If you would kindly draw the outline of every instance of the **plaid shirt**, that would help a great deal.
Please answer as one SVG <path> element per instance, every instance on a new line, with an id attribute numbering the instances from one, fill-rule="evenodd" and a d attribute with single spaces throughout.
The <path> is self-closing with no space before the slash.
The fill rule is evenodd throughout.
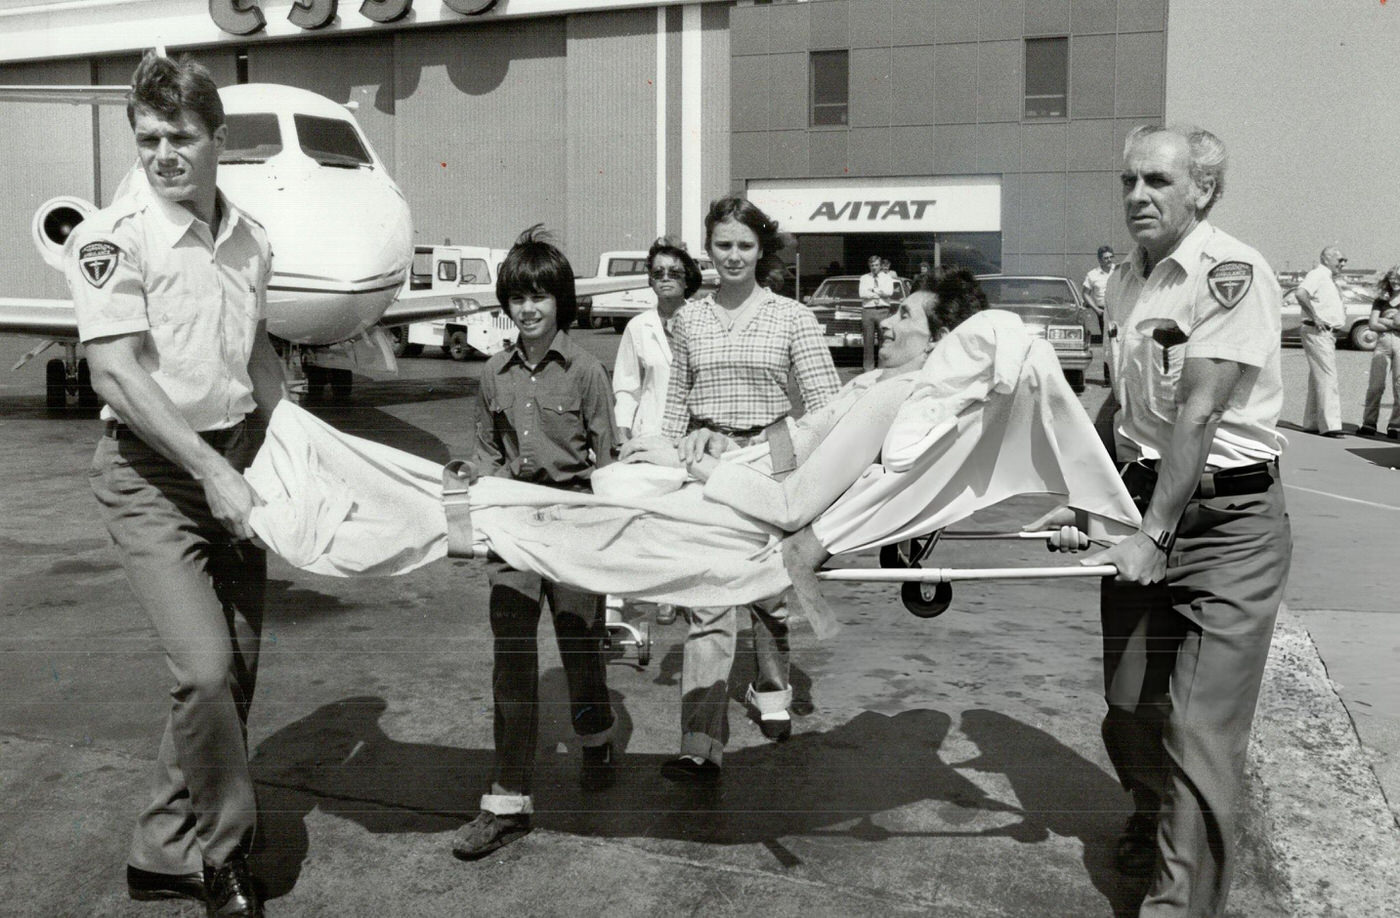
<path id="1" fill-rule="evenodd" d="M 790 371 L 796 375 L 805 408 L 809 411 L 822 407 L 839 389 L 840 381 L 817 322 L 807 307 L 769 291 L 743 315 L 735 328 L 727 330 L 712 296 L 685 304 L 673 318 L 673 362 L 662 433 L 673 440 L 700 426 L 742 431 L 766 427 L 792 410 L 786 387 Z"/>

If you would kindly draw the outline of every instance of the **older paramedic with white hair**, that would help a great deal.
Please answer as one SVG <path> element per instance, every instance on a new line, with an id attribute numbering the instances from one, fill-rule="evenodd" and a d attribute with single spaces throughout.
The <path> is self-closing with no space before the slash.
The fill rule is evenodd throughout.
<path id="1" fill-rule="evenodd" d="M 1124 874 L 1151 877 L 1142 916 L 1210 916 L 1223 914 L 1235 859 L 1246 749 L 1266 658 L 1290 566 L 1291 538 L 1277 460 L 1285 443 L 1275 428 L 1282 401 L 1280 370 L 1280 288 L 1273 272 L 1260 253 L 1212 225 L 1207 217 L 1224 189 L 1226 150 L 1215 134 L 1193 128 L 1138 127 L 1128 135 L 1123 154 L 1122 191 L 1127 228 L 1138 245 L 1130 260 L 1111 276 L 1106 294 L 1106 339 L 1112 368 L 1111 439 L 1126 485 L 1143 511 L 1139 532 L 1082 563 L 1117 565 L 1118 577 L 1103 581 L 1101 600 L 1107 711 L 1102 730 L 1109 755 L 1135 808 L 1115 851 L 1115 864 Z"/>

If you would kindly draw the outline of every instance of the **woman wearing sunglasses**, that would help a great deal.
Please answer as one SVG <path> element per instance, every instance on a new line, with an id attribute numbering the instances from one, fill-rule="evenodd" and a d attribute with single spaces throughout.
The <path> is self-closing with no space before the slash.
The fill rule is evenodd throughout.
<path id="1" fill-rule="evenodd" d="M 647 255 L 646 266 L 650 286 L 657 298 L 657 309 L 641 312 L 627 323 L 618 349 L 613 376 L 616 424 L 623 442 L 636 437 L 660 434 L 670 380 L 673 354 L 670 340 L 673 316 L 701 286 L 702 277 L 700 269 L 681 241 L 669 236 L 661 236 L 653 243 Z M 675 621 L 676 613 L 674 606 L 662 605 L 657 608 L 656 620 L 661 626 Z"/>

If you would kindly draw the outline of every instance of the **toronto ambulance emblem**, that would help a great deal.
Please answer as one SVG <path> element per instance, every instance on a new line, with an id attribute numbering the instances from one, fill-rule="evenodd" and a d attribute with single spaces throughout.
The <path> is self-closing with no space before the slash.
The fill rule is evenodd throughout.
<path id="1" fill-rule="evenodd" d="M 78 252 L 78 262 L 84 277 L 93 287 L 101 288 L 115 271 L 120 255 L 120 249 L 108 242 L 96 241 L 85 244 Z"/>
<path id="2" fill-rule="evenodd" d="M 1210 270 L 1207 276 L 1207 283 L 1213 297 L 1226 309 L 1231 309 L 1243 299 L 1252 285 L 1253 269 L 1249 263 L 1238 261 L 1227 261 L 1219 264 Z"/>

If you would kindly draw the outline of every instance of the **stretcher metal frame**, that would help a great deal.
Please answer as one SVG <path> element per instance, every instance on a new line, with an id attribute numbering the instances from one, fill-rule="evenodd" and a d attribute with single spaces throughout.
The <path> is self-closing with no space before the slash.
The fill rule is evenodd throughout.
<path id="1" fill-rule="evenodd" d="M 825 582 L 901 583 L 901 601 L 909 613 L 922 618 L 936 617 L 948 609 L 952 599 L 952 582 L 983 581 L 1112 577 L 1118 573 L 1115 565 L 1069 565 L 1026 567 L 971 568 L 923 567 L 922 563 L 940 540 L 1044 540 L 1058 534 L 1058 530 L 998 532 L 937 530 L 927 536 L 917 537 L 883 546 L 879 551 L 880 567 L 828 569 L 819 571 L 816 577 Z M 632 624 L 622 619 L 620 609 L 608 605 L 605 616 L 609 647 L 635 648 L 638 666 L 647 667 L 652 654 L 652 639 L 649 623 Z M 475 556 L 485 558 L 491 553 L 485 543 L 475 542 L 473 546 Z"/>

